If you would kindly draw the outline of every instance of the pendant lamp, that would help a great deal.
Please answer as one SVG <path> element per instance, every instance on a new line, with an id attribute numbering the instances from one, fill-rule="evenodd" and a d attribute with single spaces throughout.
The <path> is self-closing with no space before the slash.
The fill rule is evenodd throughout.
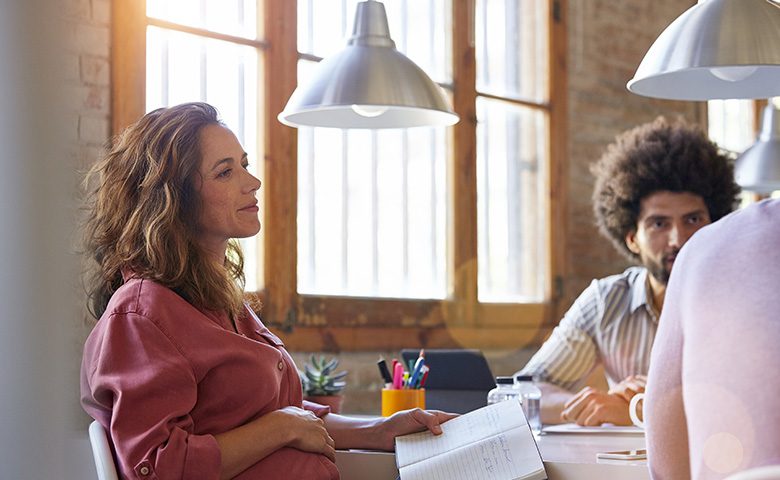
<path id="1" fill-rule="evenodd" d="M 780 189 L 780 115 L 777 108 L 770 103 L 764 110 L 760 135 L 755 143 L 737 158 L 735 166 L 735 179 L 744 189 L 763 194 L 767 194 Z"/>
<path id="2" fill-rule="evenodd" d="M 283 111 L 278 116 L 279 121 L 293 127 L 303 126 L 370 129 L 452 125 L 458 121 L 458 116 L 452 111 L 442 90 L 421 68 L 396 49 L 390 34 L 384 5 L 379 1 L 369 0 L 358 3 L 352 34 L 343 50 L 319 63 L 309 83 L 297 87 Z"/>
<path id="3" fill-rule="evenodd" d="M 627 86 L 629 91 L 644 96 L 676 100 L 697 100 L 765 98 L 780 95 L 780 5 L 769 0 L 699 0 L 699 2 L 681 15 L 662 32 L 650 48 Z"/>

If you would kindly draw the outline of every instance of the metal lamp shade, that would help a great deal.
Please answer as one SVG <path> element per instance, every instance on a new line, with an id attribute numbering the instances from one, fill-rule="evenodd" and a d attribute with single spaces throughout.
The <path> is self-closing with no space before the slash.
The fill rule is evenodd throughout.
<path id="1" fill-rule="evenodd" d="M 301 126 L 378 129 L 452 125 L 458 121 L 458 116 L 452 112 L 441 88 L 426 75 L 424 71 L 396 49 L 390 36 L 384 5 L 374 0 L 358 3 L 353 34 L 344 50 L 319 62 L 310 83 L 297 87 L 278 119 L 284 124 L 296 127 Z"/>
<path id="2" fill-rule="evenodd" d="M 780 95 L 780 7 L 768 0 L 700 0 L 698 4 L 687 10 L 664 30 L 650 48 L 627 86 L 629 91 L 644 96 L 676 100 L 695 100 L 765 98 Z"/>
<path id="3" fill-rule="evenodd" d="M 755 143 L 738 157 L 735 167 L 735 179 L 744 189 L 764 194 L 770 193 L 776 190 L 780 190 L 780 117 L 777 109 L 769 105 L 764 109 L 761 132 L 759 138 Z"/>

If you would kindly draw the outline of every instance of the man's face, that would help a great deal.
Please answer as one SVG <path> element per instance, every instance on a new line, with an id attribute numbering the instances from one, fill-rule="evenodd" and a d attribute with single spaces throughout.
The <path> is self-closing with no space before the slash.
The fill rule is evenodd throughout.
<path id="1" fill-rule="evenodd" d="M 631 251 L 639 255 L 641 262 L 658 282 L 665 285 L 668 281 L 677 254 L 693 233 L 711 222 L 708 210 L 702 197 L 688 192 L 658 191 L 647 196 L 641 200 L 637 228 L 626 236 L 626 244 Z"/>

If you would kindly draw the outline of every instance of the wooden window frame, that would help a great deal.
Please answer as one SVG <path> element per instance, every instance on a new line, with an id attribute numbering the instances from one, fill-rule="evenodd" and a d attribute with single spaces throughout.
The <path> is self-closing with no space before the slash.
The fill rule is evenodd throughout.
<path id="1" fill-rule="evenodd" d="M 548 147 L 548 244 L 546 301 L 532 304 L 480 303 L 477 298 L 476 64 L 473 40 L 474 0 L 453 0 L 453 105 L 461 120 L 452 129 L 452 153 L 449 177 L 448 267 L 451 283 L 449 297 L 443 300 L 391 299 L 304 295 L 296 293 L 297 257 L 297 131 L 278 122 L 276 117 L 295 88 L 297 72 L 297 2 L 290 0 L 260 0 L 258 6 L 260 39 L 252 44 L 263 48 L 260 76 L 263 80 L 263 130 L 264 180 L 263 190 L 265 213 L 263 221 L 264 289 L 257 294 L 263 303 L 263 320 L 282 335 L 290 349 L 303 351 L 394 350 L 400 347 L 510 349 L 540 344 L 557 320 L 556 315 L 564 264 L 563 246 L 566 202 L 567 117 L 566 44 L 566 0 L 550 0 L 549 45 L 550 102 L 540 107 L 547 112 L 549 124 Z M 145 113 L 145 77 L 146 1 L 113 1 L 112 56 L 112 133 L 118 133 Z M 152 21 L 162 27 L 177 27 L 173 24 Z M 204 33 L 197 29 L 189 29 L 190 33 Z"/>

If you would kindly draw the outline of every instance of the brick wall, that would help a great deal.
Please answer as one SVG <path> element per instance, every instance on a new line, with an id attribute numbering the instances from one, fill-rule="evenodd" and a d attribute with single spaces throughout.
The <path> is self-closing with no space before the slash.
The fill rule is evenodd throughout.
<path id="1" fill-rule="evenodd" d="M 110 129 L 110 0 L 68 0 L 63 3 L 66 26 L 65 51 L 63 61 L 67 82 L 63 89 L 71 119 L 70 138 L 77 167 L 83 168 L 92 164 L 99 154 L 102 146 L 108 138 Z"/>
<path id="2" fill-rule="evenodd" d="M 567 166 L 568 206 L 565 229 L 564 298 L 559 307 L 559 318 L 591 280 L 622 271 L 628 264 L 596 230 L 591 200 L 593 182 L 588 166 L 598 159 L 606 146 L 622 131 L 653 119 L 660 114 L 668 116 L 682 115 L 690 121 L 699 121 L 700 104 L 649 99 L 629 93 L 625 86 L 654 39 L 671 21 L 695 2 L 688 0 L 626 0 L 618 2 L 603 0 L 569 0 L 569 51 L 568 142 L 569 162 Z"/>
<path id="3" fill-rule="evenodd" d="M 83 171 L 96 161 L 110 132 L 110 12 L 111 0 L 67 0 L 60 3 L 65 23 L 61 63 L 65 80 L 62 90 L 67 109 L 68 121 L 68 145 L 70 157 L 75 169 Z M 83 344 L 93 323 L 85 309 L 79 318 L 74 320 L 74 355 L 70 375 L 73 391 L 69 400 L 72 405 L 74 427 L 82 431 L 90 420 L 78 405 L 80 358 Z M 78 281 L 72 287 L 78 289 L 78 297 L 83 299 Z"/>

